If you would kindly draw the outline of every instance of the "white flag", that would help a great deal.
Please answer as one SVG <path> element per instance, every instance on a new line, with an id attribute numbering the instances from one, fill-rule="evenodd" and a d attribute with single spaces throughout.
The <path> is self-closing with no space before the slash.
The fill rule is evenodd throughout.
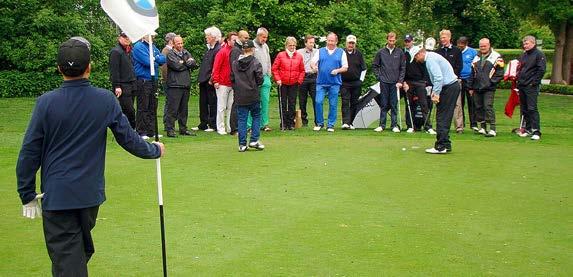
<path id="1" fill-rule="evenodd" d="M 140 39 L 145 35 L 152 34 L 159 26 L 159 20 L 155 0 L 101 0 L 100 3 L 102 8 L 107 14 L 121 29 L 132 41 L 136 41 Z"/>

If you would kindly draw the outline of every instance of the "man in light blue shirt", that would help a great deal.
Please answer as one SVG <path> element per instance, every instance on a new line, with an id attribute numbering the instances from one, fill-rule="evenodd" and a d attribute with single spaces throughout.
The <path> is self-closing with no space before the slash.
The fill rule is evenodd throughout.
<path id="1" fill-rule="evenodd" d="M 442 154 L 452 151 L 451 142 L 449 138 L 449 131 L 454 111 L 455 105 L 461 89 L 458 79 L 451 65 L 445 58 L 438 54 L 433 52 L 426 52 L 426 50 L 418 47 L 413 47 L 410 51 L 413 60 L 420 62 L 425 62 L 428 73 L 433 86 L 431 96 L 432 101 L 436 104 L 437 109 L 436 116 L 436 121 L 437 139 L 434 148 L 426 149 L 426 153 L 437 154 Z"/>
<path id="2" fill-rule="evenodd" d="M 471 74 L 473 60 L 477 54 L 476 50 L 468 46 L 468 38 L 463 36 L 457 40 L 457 46 L 462 52 L 462 60 L 463 66 L 460 74 L 460 78 L 462 81 L 462 88 L 460 97 L 456 104 L 456 107 L 454 113 L 454 119 L 457 131 L 463 130 L 465 123 L 465 116 L 464 107 L 467 98 L 467 104 L 470 127 L 476 131 L 478 130 L 477 125 L 475 109 L 473 97 L 469 92 L 467 82 Z"/>

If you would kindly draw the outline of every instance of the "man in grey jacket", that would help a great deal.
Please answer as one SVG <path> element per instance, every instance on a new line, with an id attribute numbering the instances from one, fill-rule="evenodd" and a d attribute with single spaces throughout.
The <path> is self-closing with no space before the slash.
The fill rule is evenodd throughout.
<path id="1" fill-rule="evenodd" d="M 404 52 L 399 48 L 396 47 L 396 35 L 393 31 L 387 34 L 387 42 L 386 46 L 378 51 L 373 61 L 373 69 L 380 83 L 381 112 L 380 113 L 380 126 L 374 129 L 374 131 L 381 132 L 385 129 L 386 119 L 386 115 L 389 109 L 391 110 L 391 123 L 392 131 L 396 133 L 400 133 L 400 128 L 397 123 L 397 115 L 398 101 L 397 90 L 402 88 L 405 75 L 406 63 Z"/>
<path id="2" fill-rule="evenodd" d="M 191 70 L 197 67 L 196 62 L 189 52 L 183 48 L 184 43 L 181 36 L 175 36 L 173 40 L 174 47 L 168 52 L 167 59 L 167 78 L 166 82 L 167 86 L 166 95 L 167 95 L 165 129 L 168 137 L 176 137 L 174 129 L 175 120 L 177 120 L 179 125 L 179 131 L 181 135 L 195 136 L 194 132 L 189 131 L 187 127 L 189 92 L 191 80 L 190 75 Z"/>

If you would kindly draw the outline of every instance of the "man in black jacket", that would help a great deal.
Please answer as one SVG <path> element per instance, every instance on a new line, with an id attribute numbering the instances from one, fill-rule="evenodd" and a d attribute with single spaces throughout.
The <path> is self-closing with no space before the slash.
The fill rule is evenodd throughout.
<path id="1" fill-rule="evenodd" d="M 426 86 L 429 86 L 429 77 L 424 63 L 420 63 L 412 61 L 412 57 L 410 54 L 410 50 L 414 44 L 412 35 L 409 34 L 405 36 L 404 41 L 405 46 L 404 50 L 406 61 L 406 69 L 404 83 L 404 90 L 406 91 L 405 100 L 407 96 L 410 101 L 410 107 L 406 106 L 406 121 L 408 128 L 407 132 L 412 133 L 418 127 L 413 123 L 416 111 L 416 107 L 419 105 L 425 125 L 420 127 L 428 133 L 434 135 L 437 133 L 432 129 L 431 120 L 429 118 L 430 100 L 427 94 Z"/>
<path id="2" fill-rule="evenodd" d="M 167 89 L 166 93 L 167 97 L 166 106 L 165 110 L 167 114 L 165 122 L 165 130 L 168 137 L 177 137 L 174 130 L 175 120 L 177 120 L 179 125 L 179 131 L 181 135 L 194 136 L 195 134 L 189 131 L 187 127 L 189 92 L 191 80 L 190 75 L 191 70 L 196 67 L 196 62 L 188 51 L 183 48 L 183 40 L 181 36 L 175 36 L 173 40 L 174 47 L 168 52 L 167 59 Z"/>
<path id="3" fill-rule="evenodd" d="M 453 69 L 456 76 L 460 79 L 462 68 L 463 70 L 463 59 L 461 50 L 457 47 L 453 45 L 450 30 L 445 29 L 440 32 L 440 42 L 441 46 L 436 52 L 445 58 L 449 62 Z M 461 115 L 461 120 L 459 116 L 456 117 L 456 131 L 459 133 L 463 133 L 463 109 L 461 96 L 460 95 L 456 101 L 455 110 L 454 115 Z"/>
<path id="4" fill-rule="evenodd" d="M 232 62 L 231 71 L 231 79 L 234 92 L 234 102 L 237 108 L 239 151 L 244 153 L 249 147 L 260 150 L 264 150 L 264 145 L 259 142 L 260 130 L 260 120 L 261 112 L 259 87 L 263 84 L 263 75 L 262 66 L 258 60 L 253 56 L 255 46 L 252 39 L 242 43 L 243 55 L 240 55 L 237 60 Z M 250 141 L 247 148 L 247 120 L 249 112 L 253 120 L 252 124 Z"/>
<path id="5" fill-rule="evenodd" d="M 207 43 L 207 50 L 204 55 L 200 66 L 198 78 L 199 86 L 199 98 L 200 124 L 196 129 L 211 132 L 216 129 L 216 103 L 217 105 L 216 91 L 211 81 L 212 70 L 215 56 L 220 49 L 221 31 L 216 27 L 212 26 L 204 30 L 205 35 L 205 39 Z"/>
<path id="6" fill-rule="evenodd" d="M 52 276 L 88 276 L 87 264 L 94 252 L 94 248 L 91 231 L 95 226 L 99 207 L 105 200 L 105 183 L 104 176 L 107 129 L 111 130 L 118 144 L 133 155 L 147 159 L 156 159 L 164 154 L 164 145 L 158 142 L 150 143 L 143 140 L 129 124 L 117 101 L 110 91 L 93 87 L 88 80 L 91 71 L 89 42 L 82 37 L 73 37 L 59 46 L 57 58 L 58 70 L 62 73 L 64 81 L 60 88 L 44 94 L 38 98 L 23 141 L 16 168 L 18 191 L 23 207 L 23 215 L 29 218 L 35 218 L 37 213 L 42 213 L 44 235 L 49 256 L 52 262 Z M 36 193 L 37 182 L 36 174 L 41 167 L 41 194 Z M 39 206 L 38 199 L 42 199 L 43 212 Z"/>
<path id="7" fill-rule="evenodd" d="M 348 70 L 342 74 L 342 84 L 340 92 L 342 101 L 342 130 L 351 129 L 353 131 L 354 127 L 352 123 L 357 112 L 356 108 L 358 100 L 361 94 L 361 86 L 365 76 L 367 68 L 362 53 L 356 48 L 357 38 L 353 35 L 348 35 L 346 39 L 346 46 L 345 50 L 348 63 Z"/>
<path id="8" fill-rule="evenodd" d="M 134 100 L 136 89 L 136 78 L 133 67 L 131 55 L 131 40 L 122 32 L 118 37 L 118 43 L 115 47 L 111 49 L 109 57 L 109 64 L 110 78 L 112 85 L 112 89 L 119 101 L 122 111 L 128 119 L 131 127 L 135 130 L 136 124 L 135 117 Z"/>
<path id="9" fill-rule="evenodd" d="M 232 67 L 234 61 L 238 60 L 239 56 L 243 53 L 242 45 L 249 40 L 250 36 L 248 32 L 244 30 L 240 30 L 239 32 L 233 48 L 230 54 L 230 63 Z M 230 121 L 231 135 L 236 135 L 238 131 L 237 105 L 234 101 L 231 108 Z M 269 128 L 264 131 L 270 131 L 270 128 L 266 127 Z"/>
<path id="10" fill-rule="evenodd" d="M 521 112 L 526 123 L 526 132 L 520 133 L 520 137 L 526 137 L 530 133 L 532 134 L 531 139 L 534 140 L 539 140 L 541 135 L 540 128 L 540 119 L 537 104 L 537 99 L 539 92 L 541 81 L 546 69 L 546 59 L 544 54 L 536 46 L 536 39 L 532 36 L 526 36 L 523 40 L 524 53 L 519 57 L 519 69 L 517 79 L 517 83 L 519 91 L 521 108 Z"/>
<path id="11" fill-rule="evenodd" d="M 491 48 L 490 41 L 486 38 L 482 38 L 479 42 L 479 52 L 472 62 L 472 72 L 468 81 L 469 93 L 473 95 L 476 112 L 476 121 L 481 126 L 477 132 L 488 137 L 496 137 L 496 127 L 494 103 L 494 99 L 495 91 L 499 82 L 503 79 L 504 69 L 504 62 L 500 54 Z M 487 132 L 487 124 L 489 124 L 490 130 Z"/>

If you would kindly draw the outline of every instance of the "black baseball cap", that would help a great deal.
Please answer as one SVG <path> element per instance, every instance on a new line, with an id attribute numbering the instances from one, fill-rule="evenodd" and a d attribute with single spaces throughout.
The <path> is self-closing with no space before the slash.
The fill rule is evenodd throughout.
<path id="1" fill-rule="evenodd" d="M 243 42 L 242 47 L 242 49 L 247 49 L 256 47 L 255 46 L 253 40 L 248 40 L 245 42 Z"/>
<path id="2" fill-rule="evenodd" d="M 72 77 L 76 77 L 82 75 L 86 70 L 90 62 L 90 44 L 85 38 L 81 37 L 73 37 L 59 45 L 57 60 L 58 65 L 62 74 L 66 76 Z"/>
<path id="3" fill-rule="evenodd" d="M 404 41 L 409 42 L 413 41 L 414 39 L 412 35 L 408 34 L 406 36 L 405 34 Z"/>

